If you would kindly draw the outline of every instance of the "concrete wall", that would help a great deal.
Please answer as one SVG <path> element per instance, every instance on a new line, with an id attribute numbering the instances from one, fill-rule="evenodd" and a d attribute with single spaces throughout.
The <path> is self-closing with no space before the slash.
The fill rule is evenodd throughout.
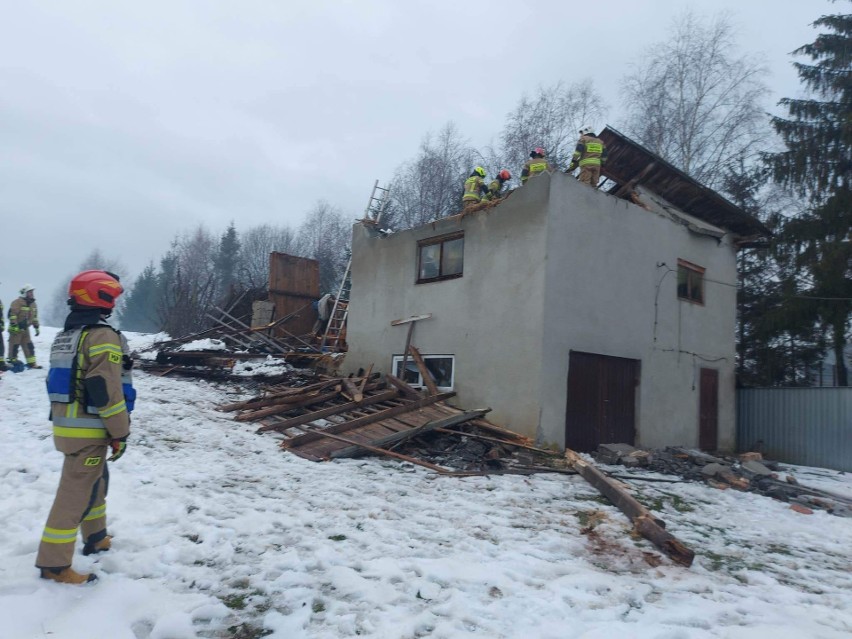
<path id="1" fill-rule="evenodd" d="M 641 446 L 683 445 L 698 446 L 699 367 L 719 370 L 719 446 L 733 449 L 735 434 L 734 380 L 736 267 L 735 250 L 726 235 L 722 240 L 693 233 L 662 210 L 650 211 L 590 188 L 563 174 L 555 174 L 552 178 L 547 235 L 546 311 L 556 330 L 547 330 L 547 345 L 542 363 L 542 414 L 540 440 L 564 445 L 566 393 L 570 349 L 640 360 L 640 383 L 637 394 L 637 444 Z M 676 290 L 678 257 L 705 268 L 705 305 L 678 300 Z"/>
<path id="2" fill-rule="evenodd" d="M 434 318 L 417 322 L 411 342 L 424 354 L 450 354 L 455 356 L 455 403 L 466 408 L 492 407 L 489 417 L 515 431 L 534 437 L 539 423 L 539 363 L 544 342 L 542 321 L 547 183 L 519 190 L 495 209 L 459 220 L 451 218 L 383 238 L 373 237 L 360 223 L 353 228 L 352 290 L 347 332 L 350 349 L 343 366 L 347 373 L 372 362 L 376 371 L 391 372 L 392 356 L 403 354 L 408 325 L 390 327 L 390 321 L 431 312 Z M 462 230 L 465 235 L 463 278 L 417 285 L 417 241 Z"/>
<path id="3" fill-rule="evenodd" d="M 682 258 L 706 268 L 705 278 L 731 284 L 736 282 L 735 250 L 729 242 L 693 233 L 660 208 L 652 212 L 584 186 L 568 175 L 538 176 L 496 208 L 457 221 L 452 218 L 383 238 L 373 237 L 359 224 L 353 231 L 353 280 L 348 329 L 349 350 L 343 370 L 351 371 L 374 362 L 375 370 L 390 372 L 392 354 L 402 354 L 408 326 L 390 327 L 391 320 L 432 312 L 434 318 L 417 323 L 412 341 L 425 354 L 455 354 L 457 404 L 469 408 L 492 406 L 494 421 L 546 443 L 563 446 L 569 352 L 576 350 L 641 360 L 641 380 L 637 395 L 637 441 L 638 445 L 698 444 L 698 369 L 703 366 L 719 370 L 719 441 L 722 448 L 734 447 L 734 374 L 735 286 L 705 282 L 705 306 L 676 299 L 677 259 Z M 461 230 L 465 232 L 463 278 L 416 285 L 417 240 Z"/>

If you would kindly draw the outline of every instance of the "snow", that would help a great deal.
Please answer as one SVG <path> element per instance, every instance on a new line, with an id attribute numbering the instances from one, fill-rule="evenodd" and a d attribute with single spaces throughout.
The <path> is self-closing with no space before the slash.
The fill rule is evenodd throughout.
<path id="1" fill-rule="evenodd" d="M 200 339 L 191 341 L 180 345 L 173 350 L 182 351 L 220 351 L 227 350 L 226 344 L 221 340 L 210 338 L 205 339 Z"/>
<path id="2" fill-rule="evenodd" d="M 0 379 L 0 416 L 3 424 L 0 509 L 0 635 L 4 639 L 183 639 L 209 637 L 335 638 L 344 637 L 400 638 L 683 639 L 725 638 L 828 639 L 852 636 L 852 521 L 819 512 L 805 516 L 770 498 L 697 484 L 630 482 L 639 499 L 659 512 L 671 531 L 698 553 L 692 569 L 675 566 L 643 540 L 631 539 L 627 520 L 578 476 L 553 475 L 448 478 L 390 460 L 364 459 L 314 464 L 278 449 L 276 439 L 213 409 L 216 404 L 239 399 L 224 385 L 135 374 L 139 395 L 127 454 L 112 465 L 108 508 L 113 550 L 91 557 L 75 556 L 76 570 L 97 572 L 100 581 L 82 587 L 66 586 L 40 580 L 32 562 L 57 483 L 63 456 L 53 449 L 44 388 L 45 370 L 27 371 Z M 800 482 L 847 495 L 852 489 L 850 476 L 824 469 L 789 467 Z M 44 328 L 36 343 L 39 360 L 44 365 L 55 330 Z M 655 568 L 645 558 L 661 558 Z"/>

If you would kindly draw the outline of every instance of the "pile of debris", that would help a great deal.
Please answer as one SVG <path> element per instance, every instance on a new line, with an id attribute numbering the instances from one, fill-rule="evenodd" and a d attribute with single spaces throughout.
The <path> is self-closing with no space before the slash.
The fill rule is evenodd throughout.
<path id="1" fill-rule="evenodd" d="M 660 450 L 640 450 L 626 444 L 602 444 L 594 455 L 597 461 L 602 464 L 615 465 L 619 464 L 629 468 L 643 468 L 663 474 L 676 475 L 691 481 L 701 481 L 719 489 L 733 488 L 737 490 L 754 492 L 793 504 L 793 508 L 799 512 L 808 513 L 816 508 L 836 515 L 852 517 L 852 498 L 800 485 L 793 475 L 787 473 L 782 481 L 783 467 L 776 461 L 763 459 L 761 452 L 748 452 L 735 456 L 714 456 L 700 451 L 679 447 L 670 447 Z"/>
<path id="2" fill-rule="evenodd" d="M 248 376 L 267 379 L 277 384 L 292 379 L 293 366 L 314 366 L 324 370 L 332 370 L 339 353 L 325 353 L 307 336 L 292 335 L 281 326 L 292 318 L 292 314 L 259 326 L 251 326 L 246 323 L 247 317 L 236 317 L 228 311 L 214 306 L 217 314 L 209 313 L 208 317 L 214 324 L 213 328 L 174 339 L 158 342 L 134 355 L 141 368 L 153 374 L 164 376 L 169 374 L 220 380 L 235 379 Z"/>

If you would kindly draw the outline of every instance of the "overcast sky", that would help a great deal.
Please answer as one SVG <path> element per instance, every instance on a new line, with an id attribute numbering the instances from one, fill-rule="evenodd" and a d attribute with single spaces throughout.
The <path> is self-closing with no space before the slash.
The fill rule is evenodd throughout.
<path id="1" fill-rule="evenodd" d="M 23 283 L 33 283 L 41 304 L 94 248 L 125 262 L 128 279 L 163 254 L 175 233 L 203 223 L 219 234 L 232 219 L 240 230 L 262 223 L 299 225 L 310 206 L 322 197 L 355 218 L 360 217 L 375 179 L 389 182 L 397 165 L 415 155 L 423 134 L 453 120 L 474 146 L 483 147 L 497 137 L 506 116 L 523 94 L 562 80 L 569 83 L 592 77 L 609 105 L 607 123 L 620 121 L 619 82 L 647 46 L 666 38 L 671 18 L 689 4 L 705 16 L 727 10 L 738 28 L 741 51 L 763 54 L 769 69 L 770 109 L 780 97 L 801 94 L 789 51 L 814 39 L 816 31 L 808 25 L 820 15 L 846 11 L 844 4 L 820 0 L 708 0 L 690 3 L 673 0 L 609 0 L 602 3 L 497 1 L 476 4 L 442 1 L 359 0 L 350 2 L 267 0 L 146 0 L 142 2 L 85 0 L 0 0 L 0 283 L 0 297 L 7 307 Z"/>

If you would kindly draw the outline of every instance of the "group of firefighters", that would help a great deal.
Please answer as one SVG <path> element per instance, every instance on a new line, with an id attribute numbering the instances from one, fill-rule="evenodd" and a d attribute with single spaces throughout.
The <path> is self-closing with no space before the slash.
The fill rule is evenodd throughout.
<path id="1" fill-rule="evenodd" d="M 579 130 L 580 135 L 571 162 L 565 172 L 571 174 L 578 166 L 580 170 L 579 181 L 597 187 L 602 165 L 606 162 L 606 147 L 601 139 L 593 135 L 591 127 L 585 126 Z M 495 179 L 487 185 L 485 184 L 486 170 L 480 166 L 476 166 L 465 182 L 462 203 L 465 209 L 476 205 L 483 201 L 499 200 L 504 184 L 512 177 L 507 169 L 500 170 Z M 522 186 L 532 177 L 546 171 L 553 171 L 554 167 L 547 161 L 545 149 L 537 147 L 530 152 L 530 158 L 524 165 L 520 177 Z"/>
<path id="2" fill-rule="evenodd" d="M 65 584 L 84 584 L 98 579 L 94 574 L 79 573 L 71 567 L 78 534 L 83 533 L 83 555 L 105 552 L 112 547 L 112 539 L 106 528 L 106 497 L 110 480 L 106 461 L 115 461 L 124 455 L 135 397 L 131 376 L 132 362 L 125 337 L 106 322 L 123 290 L 117 275 L 102 270 L 89 270 L 78 274 L 70 281 L 67 301 L 70 311 L 51 348 L 49 369 L 46 382 L 55 448 L 65 455 L 58 489 L 44 528 L 36 559 L 41 578 Z M 0 360 L 3 370 L 10 368 L 15 372 L 39 368 L 29 330 L 33 328 L 37 337 L 40 333 L 34 287 L 26 284 L 8 310 L 9 351 L 7 361 L 3 362 L 2 338 L 0 342 Z M 23 351 L 25 365 L 16 358 L 19 346 Z M 0 304 L 0 330 L 4 326 Z"/>

